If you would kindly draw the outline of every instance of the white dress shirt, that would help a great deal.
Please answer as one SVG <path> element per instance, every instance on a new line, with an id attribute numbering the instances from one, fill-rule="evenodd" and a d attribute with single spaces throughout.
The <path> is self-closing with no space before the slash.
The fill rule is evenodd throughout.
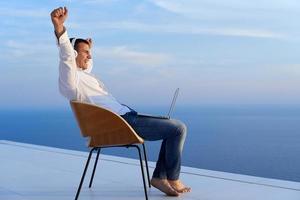
<path id="1" fill-rule="evenodd" d="M 59 64 L 59 92 L 69 100 L 76 100 L 89 103 L 95 104 L 108 109 L 120 115 L 122 115 L 130 111 L 129 108 L 119 103 L 105 88 L 103 83 L 90 73 L 92 68 L 92 59 L 88 67 L 85 71 L 77 67 L 75 59 L 76 57 L 72 44 L 71 45 L 66 29 L 65 31 L 58 40 L 59 54 L 60 61 Z"/>

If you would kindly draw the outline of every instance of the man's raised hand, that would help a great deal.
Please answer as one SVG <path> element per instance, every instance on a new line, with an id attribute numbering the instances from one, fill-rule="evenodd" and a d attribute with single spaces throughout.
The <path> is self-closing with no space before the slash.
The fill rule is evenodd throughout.
<path id="1" fill-rule="evenodd" d="M 86 40 L 89 44 L 90 48 L 92 48 L 93 42 L 91 38 L 87 38 Z"/>
<path id="2" fill-rule="evenodd" d="M 54 9 L 51 13 L 51 19 L 54 26 L 55 31 L 56 35 L 58 38 L 63 34 L 64 30 L 64 23 L 67 17 L 68 13 L 68 11 L 66 7 L 60 7 L 56 9 Z"/>

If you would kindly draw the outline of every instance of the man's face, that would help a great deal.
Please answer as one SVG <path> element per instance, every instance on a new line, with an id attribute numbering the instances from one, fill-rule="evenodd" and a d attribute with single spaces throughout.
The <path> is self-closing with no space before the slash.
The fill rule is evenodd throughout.
<path id="1" fill-rule="evenodd" d="M 88 68 L 88 61 L 92 58 L 90 52 L 90 45 L 86 44 L 87 43 L 80 42 L 79 44 L 78 42 L 77 49 L 78 56 L 77 54 L 76 61 L 77 67 L 78 67 L 84 70 Z"/>

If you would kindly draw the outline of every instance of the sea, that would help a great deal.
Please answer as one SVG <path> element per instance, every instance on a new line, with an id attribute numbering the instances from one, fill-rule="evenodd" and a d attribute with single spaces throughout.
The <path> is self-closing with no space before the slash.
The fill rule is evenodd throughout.
<path id="1" fill-rule="evenodd" d="M 300 105 L 195 105 L 191 106 L 177 106 L 172 114 L 172 118 L 180 119 L 188 126 L 188 133 L 184 148 L 182 160 L 182 165 L 198 168 L 256 176 L 300 182 Z M 62 109 L 55 108 L 51 109 L 25 109 L 13 110 L 5 109 L 0 111 L 0 140 L 7 140 L 82 151 L 88 151 L 85 139 L 81 137 L 80 132 L 70 108 L 67 107 Z M 136 153 L 134 149 L 118 148 L 113 149 L 105 149 L 101 152 L 105 154 L 136 158 Z M 148 159 L 155 162 L 157 159 L 161 141 L 154 142 L 146 142 L 146 146 L 148 151 Z M 138 106 L 138 111 L 154 114 L 163 114 L 167 112 L 168 106 L 147 106 L 149 107 Z"/>

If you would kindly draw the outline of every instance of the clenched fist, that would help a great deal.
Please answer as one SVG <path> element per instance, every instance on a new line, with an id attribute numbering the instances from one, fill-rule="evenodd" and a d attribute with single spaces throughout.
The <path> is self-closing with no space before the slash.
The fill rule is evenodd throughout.
<path id="1" fill-rule="evenodd" d="M 62 34 L 64 31 L 64 23 L 67 17 L 68 13 L 68 11 L 66 7 L 60 7 L 56 9 L 54 9 L 51 13 L 51 19 L 55 29 L 56 36 L 59 38 Z"/>

